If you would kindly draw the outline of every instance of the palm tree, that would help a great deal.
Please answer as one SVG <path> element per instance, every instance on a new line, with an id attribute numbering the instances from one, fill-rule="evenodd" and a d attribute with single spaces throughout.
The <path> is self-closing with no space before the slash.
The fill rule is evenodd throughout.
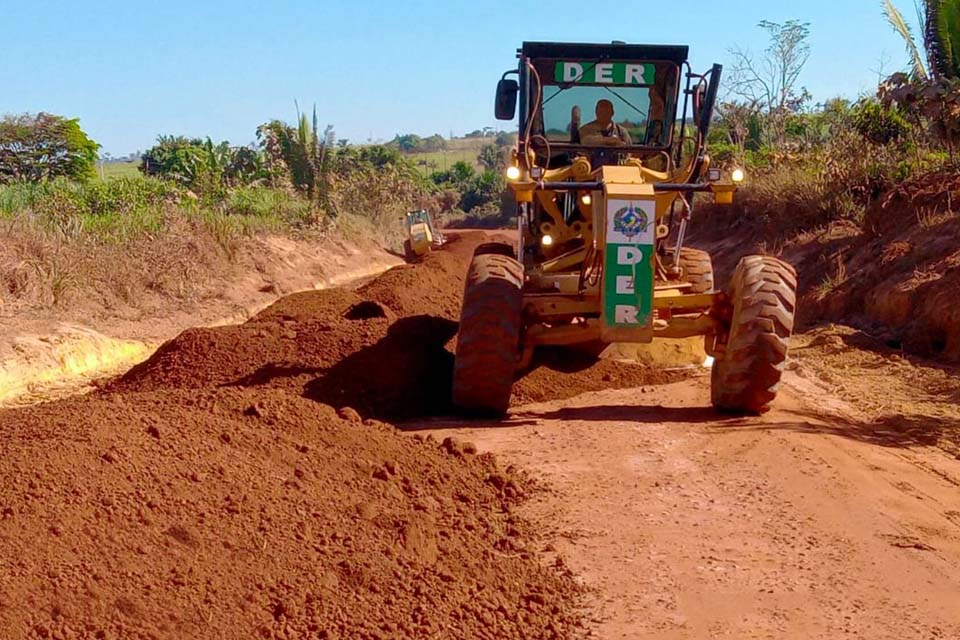
<path id="1" fill-rule="evenodd" d="M 916 6 L 918 21 L 923 31 L 922 47 L 926 55 L 926 62 L 921 54 L 917 41 L 909 24 L 891 0 L 883 0 L 884 13 L 888 21 L 904 40 L 911 62 L 911 73 L 915 79 L 923 81 L 931 77 L 939 79 L 957 79 L 960 75 L 960 0 L 919 0 Z"/>

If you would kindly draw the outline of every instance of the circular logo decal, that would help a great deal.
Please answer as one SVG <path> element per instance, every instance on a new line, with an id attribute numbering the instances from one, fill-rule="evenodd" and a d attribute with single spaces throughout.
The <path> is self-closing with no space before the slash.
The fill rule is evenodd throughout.
<path id="1" fill-rule="evenodd" d="M 645 211 L 644 211 L 632 204 L 617 211 L 614 215 L 614 231 L 623 234 L 631 241 L 634 237 L 647 230 L 649 223 L 648 217 Z"/>

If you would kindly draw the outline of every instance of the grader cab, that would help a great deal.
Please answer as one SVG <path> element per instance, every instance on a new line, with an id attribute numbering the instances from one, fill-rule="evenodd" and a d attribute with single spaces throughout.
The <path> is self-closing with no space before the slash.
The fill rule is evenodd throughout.
<path id="1" fill-rule="evenodd" d="M 506 178 L 517 199 L 518 245 L 488 244 L 477 248 L 467 276 L 454 368 L 453 401 L 470 413 L 501 414 L 506 411 L 514 378 L 530 366 L 537 346 L 574 346 L 598 349 L 612 342 L 646 343 L 658 338 L 704 337 L 706 352 L 715 359 L 712 374 L 712 402 L 721 410 L 763 413 L 775 398 L 794 322 L 796 275 L 791 266 L 769 255 L 742 258 L 725 292 L 715 288 L 710 254 L 683 245 L 696 193 L 728 205 L 744 175 L 737 167 L 714 167 L 705 147 L 723 68 L 716 64 L 705 74 L 693 73 L 687 63 L 688 47 L 527 42 L 518 51 L 519 67 L 504 74 L 497 87 L 495 109 L 498 119 L 519 120 L 518 143 Z"/>

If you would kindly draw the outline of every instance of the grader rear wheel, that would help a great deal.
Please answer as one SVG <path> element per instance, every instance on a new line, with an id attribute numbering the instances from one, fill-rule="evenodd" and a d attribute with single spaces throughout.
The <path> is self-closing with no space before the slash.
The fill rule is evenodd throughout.
<path id="1" fill-rule="evenodd" d="M 415 261 L 418 257 L 415 252 L 412 246 L 412 242 L 408 239 L 403 242 L 404 257 L 406 262 L 411 263 Z"/>
<path id="2" fill-rule="evenodd" d="M 463 299 L 453 375 L 453 403 L 468 413 L 502 415 L 507 411 L 516 366 L 518 362 L 521 325 L 523 269 L 521 264 L 511 257 L 488 252 L 474 257 L 469 270 Z"/>
<path id="3" fill-rule="evenodd" d="M 733 307 L 730 331 L 725 350 L 716 360 L 713 367 L 711 385 L 712 402 L 719 410 L 746 413 L 765 413 L 776 396 L 787 356 L 788 344 L 793 328 L 796 303 L 796 273 L 789 264 L 768 256 L 748 256 L 741 260 L 732 278 L 730 296 Z"/>
<path id="4" fill-rule="evenodd" d="M 714 292 L 715 283 L 711 256 L 708 252 L 688 247 L 681 247 L 679 265 L 682 272 L 682 280 L 693 285 L 689 292 L 697 294 Z"/>

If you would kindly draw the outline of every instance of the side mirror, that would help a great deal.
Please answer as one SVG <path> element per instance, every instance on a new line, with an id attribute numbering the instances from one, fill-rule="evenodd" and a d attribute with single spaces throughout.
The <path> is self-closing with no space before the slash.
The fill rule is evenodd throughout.
<path id="1" fill-rule="evenodd" d="M 695 108 L 695 115 L 696 125 L 699 130 L 703 140 L 706 140 L 714 113 L 722 72 L 722 65 L 714 64 L 709 74 L 709 81 L 702 97 L 699 112 Z"/>
<path id="2" fill-rule="evenodd" d="M 519 90 L 519 83 L 514 79 L 502 78 L 498 83 L 496 92 L 495 105 L 495 117 L 499 120 L 513 120 L 516 112 L 517 97 Z"/>
<path id="3" fill-rule="evenodd" d="M 703 114 L 705 106 L 705 101 L 707 90 L 705 84 L 699 84 L 694 90 L 692 115 L 693 117 L 694 125 L 699 129 L 703 120 Z"/>

